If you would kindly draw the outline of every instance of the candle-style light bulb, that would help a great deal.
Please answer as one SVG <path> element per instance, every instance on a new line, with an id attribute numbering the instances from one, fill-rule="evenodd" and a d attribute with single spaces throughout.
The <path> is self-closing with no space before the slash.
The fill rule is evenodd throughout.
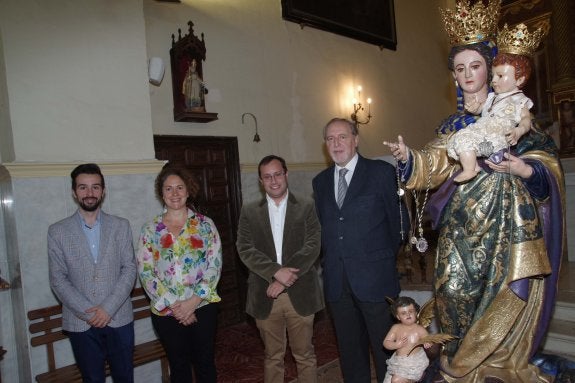
<path id="1" fill-rule="evenodd" d="M 374 100 L 370 97 L 362 101 L 361 94 L 363 87 L 360 85 L 356 86 L 357 96 L 352 98 L 353 104 L 353 111 L 351 115 L 351 119 L 355 122 L 356 126 L 368 124 L 371 119 L 371 104 Z M 367 102 L 367 116 L 366 114 L 365 105 L 361 102 Z"/>

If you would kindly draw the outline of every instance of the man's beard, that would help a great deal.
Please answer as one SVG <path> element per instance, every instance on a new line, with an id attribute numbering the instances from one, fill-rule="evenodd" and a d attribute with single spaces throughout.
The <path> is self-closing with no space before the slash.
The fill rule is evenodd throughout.
<path id="1" fill-rule="evenodd" d="M 83 210 L 88 212 L 92 212 L 98 209 L 102 203 L 102 199 L 98 199 L 93 197 L 89 197 L 78 201 L 79 205 Z M 89 204 L 85 203 L 85 200 L 94 200 L 95 198 L 96 202 L 92 204 Z"/>

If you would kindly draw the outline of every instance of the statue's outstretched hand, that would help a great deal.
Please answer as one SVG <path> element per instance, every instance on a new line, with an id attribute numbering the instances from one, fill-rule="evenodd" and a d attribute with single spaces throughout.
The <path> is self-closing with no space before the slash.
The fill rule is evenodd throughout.
<path id="1" fill-rule="evenodd" d="M 398 135 L 398 142 L 392 142 L 384 141 L 383 144 L 389 147 L 392 154 L 396 160 L 404 162 L 408 161 L 409 152 L 409 148 L 405 144 L 401 135 Z"/>

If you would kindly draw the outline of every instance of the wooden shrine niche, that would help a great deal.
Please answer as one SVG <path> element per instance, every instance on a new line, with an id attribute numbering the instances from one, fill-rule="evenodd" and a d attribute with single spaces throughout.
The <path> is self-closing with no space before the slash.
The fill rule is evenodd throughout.
<path id="1" fill-rule="evenodd" d="M 200 122 L 204 123 L 218 119 L 217 113 L 207 113 L 205 103 L 205 95 L 209 92 L 203 77 L 203 63 L 206 57 L 206 50 L 203 32 L 201 35 L 201 40 L 194 34 L 193 27 L 193 22 L 189 20 L 188 25 L 188 34 L 182 37 L 181 33 L 181 29 L 178 29 L 178 37 L 176 42 L 176 37 L 172 33 L 172 47 L 170 50 L 174 110 L 174 120 L 181 122 Z"/>

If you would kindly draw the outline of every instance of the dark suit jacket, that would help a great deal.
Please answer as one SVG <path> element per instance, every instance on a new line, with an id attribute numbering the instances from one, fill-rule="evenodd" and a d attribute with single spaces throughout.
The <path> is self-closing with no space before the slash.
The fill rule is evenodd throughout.
<path id="1" fill-rule="evenodd" d="M 334 193 L 334 165 L 318 174 L 313 180 L 313 187 L 318 215 L 322 228 L 322 261 L 326 301 L 337 301 L 341 295 L 343 276 L 346 275 L 354 294 L 359 300 L 367 302 L 383 302 L 386 296 L 396 297 L 400 292 L 399 277 L 396 266 L 396 256 L 401 243 L 399 198 L 397 194 L 396 172 L 393 166 L 381 160 L 368 160 L 360 155 L 341 209 L 337 205 Z M 409 219 L 405 206 L 402 206 L 404 231 L 406 236 L 409 231 Z"/>
<path id="2" fill-rule="evenodd" d="M 317 312 L 324 307 L 323 295 L 321 291 L 319 276 L 315 265 L 320 253 L 321 232 L 313 201 L 309 199 L 302 199 L 289 192 L 284 227 L 282 253 L 282 265 L 278 264 L 273 238 L 266 199 L 243 206 L 240 217 L 237 240 L 237 248 L 241 259 L 249 270 L 246 312 L 257 319 L 265 319 L 269 316 L 273 303 L 273 299 L 266 296 L 266 291 L 269 285 L 273 280 L 273 275 L 282 267 L 290 267 L 299 268 L 298 279 L 287 291 L 295 310 L 302 316 L 307 316 Z"/>

